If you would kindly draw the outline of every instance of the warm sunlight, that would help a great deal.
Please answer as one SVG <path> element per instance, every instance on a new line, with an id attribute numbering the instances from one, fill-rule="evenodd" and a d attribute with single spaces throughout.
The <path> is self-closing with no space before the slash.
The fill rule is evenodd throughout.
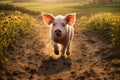
<path id="1" fill-rule="evenodd" d="M 120 0 L 0 0 L 0 80 L 120 80 Z"/>

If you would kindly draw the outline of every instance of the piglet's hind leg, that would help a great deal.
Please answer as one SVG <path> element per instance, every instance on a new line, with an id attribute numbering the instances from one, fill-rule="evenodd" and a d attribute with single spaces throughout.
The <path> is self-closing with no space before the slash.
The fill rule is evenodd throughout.
<path id="1" fill-rule="evenodd" d="M 67 48 L 66 55 L 69 56 L 70 54 L 70 43 Z"/>

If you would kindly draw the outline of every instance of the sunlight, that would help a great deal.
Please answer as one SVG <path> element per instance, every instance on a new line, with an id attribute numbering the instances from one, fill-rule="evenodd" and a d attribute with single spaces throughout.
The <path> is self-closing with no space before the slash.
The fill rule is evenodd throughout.
<path id="1" fill-rule="evenodd" d="M 120 80 L 120 0 L 0 0 L 0 80 Z M 62 16 L 56 16 L 60 14 Z M 45 20 L 47 22 L 44 24 Z M 74 39 L 71 41 L 72 37 Z M 71 13 L 77 13 L 76 14 Z"/>

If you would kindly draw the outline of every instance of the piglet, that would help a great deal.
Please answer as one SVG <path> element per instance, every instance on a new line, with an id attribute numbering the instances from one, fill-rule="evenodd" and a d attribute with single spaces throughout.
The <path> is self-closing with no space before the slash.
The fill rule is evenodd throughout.
<path id="1" fill-rule="evenodd" d="M 73 26 L 76 20 L 76 15 L 75 13 L 69 14 L 68 14 L 65 16 L 60 15 L 56 16 L 51 15 L 53 14 L 42 13 L 42 16 L 45 23 L 50 26 L 50 34 L 51 42 L 54 48 L 54 53 L 57 55 L 59 55 L 59 49 L 58 44 L 61 44 L 62 46 L 61 52 L 61 56 L 63 57 L 65 56 L 65 52 L 68 57 L 70 54 L 70 44 L 72 39 L 74 35 L 74 30 Z"/>

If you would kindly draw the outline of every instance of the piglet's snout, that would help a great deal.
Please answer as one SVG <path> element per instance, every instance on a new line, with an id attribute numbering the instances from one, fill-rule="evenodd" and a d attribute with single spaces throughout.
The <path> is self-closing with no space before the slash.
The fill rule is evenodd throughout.
<path id="1" fill-rule="evenodd" d="M 57 36 L 59 37 L 63 35 L 62 34 L 61 30 L 57 29 L 58 30 L 55 30 L 56 37 Z"/>

